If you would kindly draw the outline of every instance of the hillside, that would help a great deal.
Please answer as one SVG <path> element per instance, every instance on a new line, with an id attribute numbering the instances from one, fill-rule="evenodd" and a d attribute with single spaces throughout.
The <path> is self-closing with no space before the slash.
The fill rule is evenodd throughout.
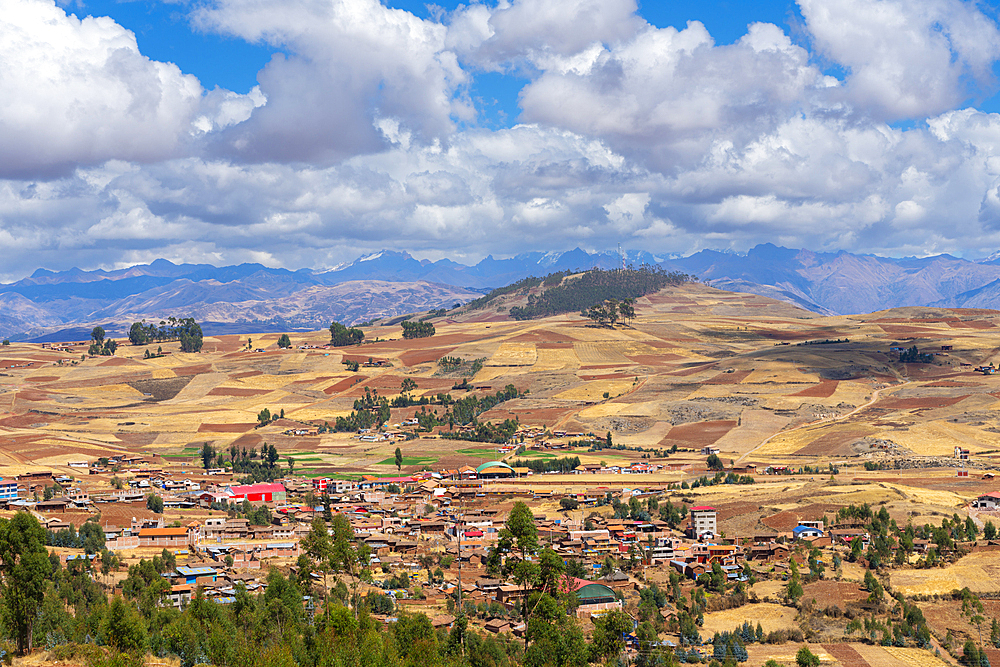
<path id="1" fill-rule="evenodd" d="M 643 251 L 589 253 L 580 249 L 558 253 L 532 252 L 501 260 L 487 257 L 471 267 L 445 259 L 434 262 L 416 259 L 404 252 L 381 251 L 327 271 L 275 269 L 256 264 L 220 267 L 190 264 L 176 265 L 164 260 L 114 271 L 36 271 L 32 276 L 0 288 L 0 335 L 33 340 L 66 329 L 84 330 L 98 323 L 117 331 L 143 316 L 152 319 L 183 312 L 207 322 L 210 331 L 239 332 L 313 329 L 334 318 L 354 323 L 468 302 L 491 290 L 529 278 L 555 274 L 572 275 L 592 268 L 611 269 L 646 265 L 690 275 L 718 288 L 770 297 L 826 315 L 872 312 L 896 307 L 932 305 L 952 307 L 1000 308 L 1000 263 L 995 258 L 978 262 L 947 256 L 897 259 L 837 252 L 828 254 L 763 245 L 740 254 L 704 250 L 687 257 L 662 258 Z M 391 290 L 385 283 L 400 285 Z"/>

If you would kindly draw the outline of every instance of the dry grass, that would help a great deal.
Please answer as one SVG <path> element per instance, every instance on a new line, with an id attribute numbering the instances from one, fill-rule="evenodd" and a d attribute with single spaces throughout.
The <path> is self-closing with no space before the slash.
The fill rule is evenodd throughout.
<path id="1" fill-rule="evenodd" d="M 627 393 L 635 386 L 632 380 L 593 380 L 557 394 L 555 398 L 564 400 L 595 401 L 603 399 L 603 393 L 608 393 L 611 398 Z"/>
<path id="2" fill-rule="evenodd" d="M 750 620 L 753 624 L 760 623 L 765 633 L 779 630 L 794 629 L 798 628 L 795 618 L 797 611 L 793 608 L 771 603 L 759 603 L 733 609 L 705 614 L 701 635 L 711 637 L 715 632 L 732 631 L 742 625 L 744 621 Z"/>
<path id="3" fill-rule="evenodd" d="M 900 570 L 892 572 L 890 579 L 894 591 L 901 592 L 905 595 L 942 595 L 967 587 L 974 593 L 993 593 L 1000 592 L 1000 555 L 994 552 L 980 552 L 965 556 L 956 563 L 940 568 L 917 570 Z"/>
<path id="4" fill-rule="evenodd" d="M 492 357 L 486 362 L 485 366 L 498 367 L 523 366 L 531 366 L 535 364 L 538 357 L 534 343 L 526 342 L 503 342 L 499 347 Z"/>

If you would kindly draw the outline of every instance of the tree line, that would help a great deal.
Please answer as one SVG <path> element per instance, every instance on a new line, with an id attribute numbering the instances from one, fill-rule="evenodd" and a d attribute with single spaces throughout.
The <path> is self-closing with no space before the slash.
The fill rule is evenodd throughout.
<path id="1" fill-rule="evenodd" d="M 148 323 L 144 320 L 132 324 L 128 335 L 131 345 L 139 345 L 148 344 L 152 342 L 179 341 L 182 352 L 199 352 L 203 345 L 203 333 L 200 325 L 192 318 L 178 318 L 171 316 L 158 324 Z"/>
<path id="2" fill-rule="evenodd" d="M 638 268 L 616 269 L 612 270 L 594 269 L 545 290 L 538 294 L 529 294 L 527 305 L 510 307 L 509 315 L 516 320 L 524 320 L 571 312 L 587 312 L 595 303 L 600 304 L 613 298 L 619 303 L 629 299 L 635 299 L 660 290 L 668 286 L 675 286 L 693 280 L 692 276 L 678 272 L 667 272 L 661 267 L 643 265 Z"/>

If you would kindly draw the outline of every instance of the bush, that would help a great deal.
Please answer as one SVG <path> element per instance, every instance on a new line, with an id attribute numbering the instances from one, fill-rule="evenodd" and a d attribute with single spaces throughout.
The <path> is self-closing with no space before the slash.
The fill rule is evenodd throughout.
<path id="1" fill-rule="evenodd" d="M 798 651 L 796 655 L 796 662 L 799 667 L 818 667 L 820 663 L 819 658 L 811 652 L 808 646 L 802 646 Z"/>

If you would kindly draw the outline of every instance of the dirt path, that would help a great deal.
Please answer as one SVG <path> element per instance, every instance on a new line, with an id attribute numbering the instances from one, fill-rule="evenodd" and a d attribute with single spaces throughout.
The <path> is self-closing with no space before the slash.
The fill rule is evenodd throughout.
<path id="1" fill-rule="evenodd" d="M 881 392 L 889 390 L 896 390 L 910 383 L 910 380 L 899 385 L 874 390 L 871 399 L 866 403 L 841 416 L 827 419 L 822 419 L 804 424 L 793 428 L 776 433 L 768 437 L 755 447 L 740 457 L 736 462 L 739 463 L 766 444 L 775 437 L 793 432 L 799 430 L 822 424 L 830 424 L 848 419 L 863 410 L 871 406 L 879 400 Z"/>

